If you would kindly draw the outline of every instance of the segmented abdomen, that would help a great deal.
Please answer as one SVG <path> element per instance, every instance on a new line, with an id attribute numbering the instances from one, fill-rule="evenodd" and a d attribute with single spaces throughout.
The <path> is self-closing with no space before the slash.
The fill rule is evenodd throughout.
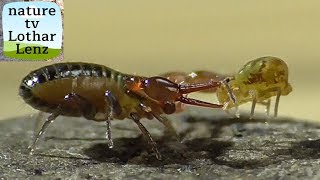
<path id="1" fill-rule="evenodd" d="M 96 64 L 68 62 L 69 63 L 59 63 L 43 67 L 29 73 L 22 81 L 19 90 L 19 94 L 24 100 L 27 103 L 36 109 L 43 111 L 50 112 L 57 107 L 57 102 L 62 102 L 64 96 L 73 91 L 81 91 L 85 92 L 91 90 L 91 94 L 98 93 L 111 86 L 115 88 L 123 87 L 123 79 L 125 75 L 119 72 L 105 66 Z M 85 97 L 88 93 L 82 93 Z M 82 82 L 86 82 L 86 84 L 81 84 Z"/>

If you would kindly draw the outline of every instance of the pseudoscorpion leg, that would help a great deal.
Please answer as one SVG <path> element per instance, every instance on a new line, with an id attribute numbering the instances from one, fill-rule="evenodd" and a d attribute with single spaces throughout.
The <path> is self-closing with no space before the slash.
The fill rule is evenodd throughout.
<path id="1" fill-rule="evenodd" d="M 106 120 L 106 134 L 105 132 L 106 136 L 104 137 L 106 137 L 108 146 L 109 148 L 113 148 L 113 143 L 111 131 L 111 118 L 108 117 Z"/>
<path id="2" fill-rule="evenodd" d="M 149 115 L 151 115 L 152 119 L 154 117 L 164 125 L 169 131 L 172 136 L 174 136 L 180 143 L 180 138 L 175 129 L 172 125 L 171 121 L 167 119 L 167 118 L 156 114 L 152 112 L 152 108 L 148 106 L 147 106 L 141 102 L 140 107 L 143 111 Z"/>
<path id="3" fill-rule="evenodd" d="M 159 115 L 155 115 L 157 114 L 152 113 L 154 117 L 164 125 L 169 131 L 172 136 L 173 136 L 180 142 L 181 139 L 180 138 L 175 129 L 172 125 L 171 121 L 167 118 Z"/>
<path id="4" fill-rule="evenodd" d="M 41 111 L 40 110 L 35 120 L 34 127 L 33 138 L 35 138 L 37 134 L 40 129 L 42 124 L 41 123 L 44 117 L 44 115 L 45 113 Z"/>
<path id="5" fill-rule="evenodd" d="M 84 98 L 74 93 L 69 93 L 71 94 L 66 95 L 64 99 L 64 102 L 59 105 L 58 106 L 54 112 L 49 115 L 39 131 L 35 137 L 33 142 L 32 145 L 28 148 L 30 149 L 30 153 L 32 154 L 38 141 L 40 138 L 45 132 L 48 127 L 61 113 L 64 109 L 65 107 L 69 107 L 71 105 L 67 103 L 72 103 L 71 106 L 73 106 L 77 108 L 83 116 L 89 119 L 92 119 L 96 113 L 96 108 L 88 101 Z M 41 119 L 37 119 L 38 122 Z"/>
<path id="6" fill-rule="evenodd" d="M 55 111 L 57 112 L 52 113 L 48 116 L 46 120 L 42 126 L 40 130 L 35 137 L 33 143 L 27 148 L 30 150 L 30 154 L 32 154 L 35 148 L 36 144 L 40 138 L 45 132 L 48 126 L 59 116 L 60 112 L 59 109 L 61 108 L 59 108 Z"/>
<path id="7" fill-rule="evenodd" d="M 141 131 L 143 135 L 147 140 L 149 145 L 151 146 L 153 151 L 155 152 L 156 156 L 157 159 L 161 160 L 162 158 L 160 152 L 158 150 L 156 142 L 154 141 L 151 135 L 143 125 L 140 121 L 140 118 L 137 113 L 131 113 L 130 115 L 133 120 L 137 125 Z"/>
<path id="8" fill-rule="evenodd" d="M 118 101 L 115 96 L 110 92 L 112 91 L 106 91 L 105 96 L 106 102 L 107 100 L 108 105 L 106 108 L 106 113 L 108 113 L 106 120 L 106 138 L 108 142 L 108 146 L 109 148 L 113 148 L 113 143 L 111 129 L 111 121 L 113 116 L 116 115 L 120 115 L 121 113 L 121 107 Z"/>
<path id="9" fill-rule="evenodd" d="M 63 102 L 68 103 L 73 103 L 73 107 L 74 105 L 86 119 L 94 119 L 95 115 L 96 115 L 97 109 L 94 105 L 85 98 L 75 93 L 71 93 L 67 95 L 66 95 L 64 99 L 65 101 Z M 64 106 L 64 104 L 61 104 L 62 109 Z"/>

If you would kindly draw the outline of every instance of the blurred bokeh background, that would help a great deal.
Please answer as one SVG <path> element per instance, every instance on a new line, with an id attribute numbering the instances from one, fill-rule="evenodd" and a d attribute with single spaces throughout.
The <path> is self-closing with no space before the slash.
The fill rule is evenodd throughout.
<path id="1" fill-rule="evenodd" d="M 279 116 L 290 116 L 298 119 L 315 121 L 320 120 L 320 113 L 318 106 L 320 87 L 319 83 L 320 39 L 320 1 L 258 1 L 217 1 L 207 0 L 199 1 L 183 0 L 171 1 L 167 0 L 159 1 L 138 0 L 133 1 L 67 0 L 65 4 L 65 14 L 64 45 L 65 61 L 81 61 L 99 63 L 119 70 L 123 72 L 148 76 L 155 75 L 168 71 L 177 71 L 208 70 L 223 73 L 233 73 L 242 67 L 247 61 L 267 55 L 279 57 L 286 61 L 290 70 L 289 80 L 293 87 L 293 92 L 287 96 L 280 98 Z M 35 112 L 18 97 L 18 87 L 22 78 L 33 69 L 52 63 L 53 62 L 0 62 L 0 120 L 33 113 Z M 212 101 L 215 95 L 196 95 L 200 98 Z M 242 108 L 248 108 L 249 104 Z"/>

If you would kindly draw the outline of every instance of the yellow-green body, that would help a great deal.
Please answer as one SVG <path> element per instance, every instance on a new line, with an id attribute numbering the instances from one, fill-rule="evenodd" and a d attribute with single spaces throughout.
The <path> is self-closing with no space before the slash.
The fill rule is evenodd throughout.
<path id="1" fill-rule="evenodd" d="M 235 105 L 230 99 L 227 90 L 223 85 L 217 89 L 217 96 L 220 103 L 225 105 L 225 110 L 248 102 L 252 102 L 254 99 L 258 102 L 263 102 L 280 93 L 283 95 L 288 95 L 292 90 L 292 88 L 288 81 L 288 68 L 285 62 L 279 58 L 273 57 L 262 57 L 251 61 L 245 64 L 240 70 L 229 82 L 230 87 L 234 95 L 236 100 Z"/>

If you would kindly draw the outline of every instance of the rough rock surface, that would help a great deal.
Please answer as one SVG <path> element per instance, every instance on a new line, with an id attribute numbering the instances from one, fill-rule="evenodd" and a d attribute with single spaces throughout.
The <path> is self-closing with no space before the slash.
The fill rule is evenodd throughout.
<path id="1" fill-rule="evenodd" d="M 226 116 L 217 111 L 204 110 L 196 108 L 183 114 L 169 117 L 181 136 L 182 144 L 169 136 L 159 122 L 146 120 L 142 121 L 156 140 L 160 151 L 163 157 L 162 161 L 157 160 L 138 130 L 135 124 L 129 120 L 111 122 L 115 146 L 113 149 L 108 149 L 107 144 L 104 138 L 105 128 L 104 123 L 98 123 L 77 118 L 59 117 L 49 128 L 47 132 L 38 145 L 34 155 L 29 155 L 27 148 L 33 137 L 33 118 L 25 117 L 0 122 L 0 178 L 9 179 L 20 178 L 18 179 L 33 178 L 50 179 L 54 178 L 69 179 L 169 179 L 177 178 L 182 179 L 233 179 L 237 178 L 244 179 L 283 179 L 320 178 L 320 124 L 315 124 L 295 121 L 290 118 L 267 119 L 264 115 L 251 121 L 246 117 L 235 119 Z"/>

